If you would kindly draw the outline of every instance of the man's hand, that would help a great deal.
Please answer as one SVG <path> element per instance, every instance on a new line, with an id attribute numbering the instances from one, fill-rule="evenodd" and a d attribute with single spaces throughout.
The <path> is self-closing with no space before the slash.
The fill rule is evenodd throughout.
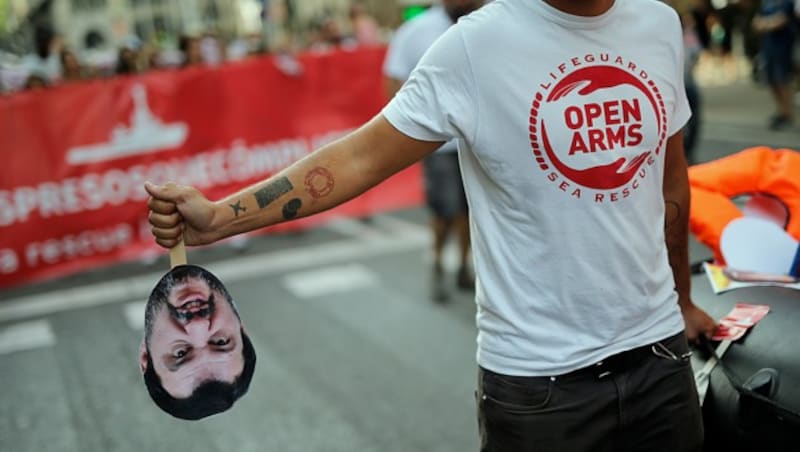
<path id="1" fill-rule="evenodd" d="M 199 191 L 192 187 L 168 183 L 164 185 L 156 185 L 146 181 L 145 188 L 150 195 L 148 202 L 151 230 L 158 244 L 167 248 L 173 248 L 182 237 L 186 245 L 201 245 L 211 243 L 217 239 L 213 225 L 215 210 L 215 205 L 204 197 Z"/>
<path id="2" fill-rule="evenodd" d="M 688 303 L 681 304 L 681 310 L 685 322 L 687 338 L 691 342 L 696 342 L 702 335 L 709 339 L 712 337 L 714 332 L 718 327 L 717 322 L 704 311 L 696 306 L 693 302 L 689 301 Z"/>

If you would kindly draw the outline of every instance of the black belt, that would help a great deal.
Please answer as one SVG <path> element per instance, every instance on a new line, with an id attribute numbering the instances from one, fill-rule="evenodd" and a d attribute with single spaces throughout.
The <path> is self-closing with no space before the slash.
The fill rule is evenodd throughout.
<path id="1" fill-rule="evenodd" d="M 615 354 L 589 366 L 556 377 L 557 379 L 568 378 L 578 378 L 593 377 L 599 379 L 603 379 L 612 375 L 625 372 L 635 367 L 645 360 L 647 357 L 654 356 L 653 347 L 657 347 L 661 342 L 668 342 L 672 337 L 659 341 Z"/>

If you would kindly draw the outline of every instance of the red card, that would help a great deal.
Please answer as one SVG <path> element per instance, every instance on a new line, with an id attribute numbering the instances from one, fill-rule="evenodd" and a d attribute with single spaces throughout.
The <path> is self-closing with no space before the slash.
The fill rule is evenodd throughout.
<path id="1" fill-rule="evenodd" d="M 747 331 L 750 328 L 760 321 L 770 310 L 769 306 L 765 305 L 757 305 L 742 303 L 737 303 L 733 310 L 720 321 L 719 326 L 711 340 L 724 340 L 735 341 L 741 338 Z"/>
<path id="2" fill-rule="evenodd" d="M 732 342 L 737 340 L 744 336 L 748 329 L 743 327 L 737 326 L 733 324 L 728 324 L 720 323 L 711 340 L 718 341 L 722 341 L 726 340 Z"/>

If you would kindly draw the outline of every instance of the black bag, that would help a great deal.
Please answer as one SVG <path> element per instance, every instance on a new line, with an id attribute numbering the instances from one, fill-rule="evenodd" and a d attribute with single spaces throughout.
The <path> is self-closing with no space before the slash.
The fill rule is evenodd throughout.
<path id="1" fill-rule="evenodd" d="M 742 344 L 732 344 L 731 348 L 713 371 L 703 408 L 703 413 L 706 435 L 706 452 L 746 452 L 800 452 L 800 358 L 796 341 L 782 341 L 775 339 L 771 351 L 760 352 L 745 340 Z M 758 325 L 760 335 L 781 336 L 777 330 L 771 333 L 764 331 L 763 325 Z M 761 367 L 771 363 L 779 368 Z M 796 331 L 783 331 L 784 336 Z M 800 311 L 800 302 L 796 307 Z"/>

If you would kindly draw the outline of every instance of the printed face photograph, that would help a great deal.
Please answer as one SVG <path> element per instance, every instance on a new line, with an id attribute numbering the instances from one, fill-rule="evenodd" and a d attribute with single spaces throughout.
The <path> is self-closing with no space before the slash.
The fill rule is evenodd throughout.
<path id="1" fill-rule="evenodd" d="M 247 391 L 255 363 L 255 352 L 245 331 L 237 309 L 228 291 L 214 275 L 199 266 L 183 265 L 174 268 L 158 282 L 147 302 L 145 313 L 145 333 L 139 352 L 139 363 L 150 396 L 159 407 L 173 416 L 184 419 L 198 419 L 226 410 Z"/>

